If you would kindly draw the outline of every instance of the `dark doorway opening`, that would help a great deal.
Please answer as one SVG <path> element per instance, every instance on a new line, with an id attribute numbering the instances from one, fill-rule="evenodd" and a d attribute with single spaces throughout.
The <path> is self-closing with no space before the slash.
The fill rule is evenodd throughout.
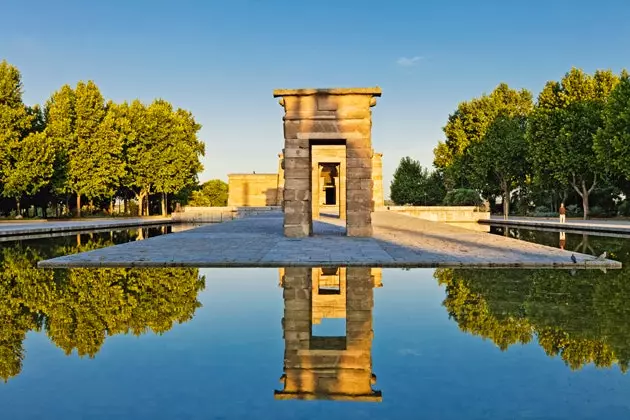
<path id="1" fill-rule="evenodd" d="M 330 186 L 325 189 L 325 204 L 328 205 L 336 205 L 336 187 L 334 186 Z"/>

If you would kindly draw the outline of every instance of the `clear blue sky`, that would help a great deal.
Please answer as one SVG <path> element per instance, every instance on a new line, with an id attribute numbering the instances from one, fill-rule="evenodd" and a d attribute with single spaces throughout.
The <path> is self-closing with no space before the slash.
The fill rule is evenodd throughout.
<path id="1" fill-rule="evenodd" d="M 283 147 L 281 108 L 272 96 L 273 88 L 381 86 L 384 94 L 373 111 L 373 147 L 384 154 L 384 174 L 387 187 L 400 157 L 410 155 L 430 167 L 433 147 L 443 136 L 441 128 L 459 102 L 492 90 L 499 82 L 530 89 L 536 95 L 547 80 L 557 80 L 574 65 L 590 72 L 601 67 L 617 71 L 630 66 L 630 0 L 583 1 L 579 0 L 481 1 L 311 0 L 103 1 L 15 1 L 3 2 L 0 30 L 0 56 L 20 68 L 25 86 L 25 103 L 43 103 L 61 84 L 93 79 L 106 97 L 118 101 L 138 98 L 148 102 L 159 96 L 192 111 L 203 127 L 199 137 L 207 144 L 201 181 L 213 178 L 227 179 L 227 172 L 276 172 L 276 155 Z"/>

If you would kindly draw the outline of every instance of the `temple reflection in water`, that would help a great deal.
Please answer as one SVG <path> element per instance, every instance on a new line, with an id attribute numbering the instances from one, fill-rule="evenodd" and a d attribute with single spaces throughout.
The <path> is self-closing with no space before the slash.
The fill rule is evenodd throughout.
<path id="1" fill-rule="evenodd" d="M 377 378 L 372 372 L 371 350 L 373 335 L 372 323 L 373 297 L 373 287 L 381 287 L 382 269 L 357 267 L 313 268 L 292 267 L 280 269 L 280 285 L 283 289 L 284 306 L 283 331 L 285 344 L 284 373 L 281 378 L 283 389 L 274 393 L 276 399 L 321 399 L 381 402 L 382 398 L 381 392 L 372 388 Z M 333 336 L 314 335 L 313 327 L 330 318 L 345 319 L 345 334 Z"/>

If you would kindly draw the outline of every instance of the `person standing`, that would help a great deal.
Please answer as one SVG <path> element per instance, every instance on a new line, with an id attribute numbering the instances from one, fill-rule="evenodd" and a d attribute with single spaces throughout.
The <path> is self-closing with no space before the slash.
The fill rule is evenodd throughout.
<path id="1" fill-rule="evenodd" d="M 565 223 L 566 217 L 566 209 L 564 205 L 564 203 L 561 203 L 559 210 L 559 215 L 560 223 Z"/>

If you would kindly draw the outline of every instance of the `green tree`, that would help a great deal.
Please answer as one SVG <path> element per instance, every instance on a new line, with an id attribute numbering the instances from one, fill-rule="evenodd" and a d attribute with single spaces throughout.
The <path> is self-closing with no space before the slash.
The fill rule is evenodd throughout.
<path id="1" fill-rule="evenodd" d="M 50 146 L 54 152 L 53 176 L 51 182 L 51 188 L 53 193 L 62 197 L 67 210 L 69 207 L 69 202 L 72 188 L 68 179 L 68 170 L 70 154 L 77 147 L 76 136 L 76 115 L 75 108 L 76 98 L 74 90 L 68 85 L 64 85 L 56 92 L 52 94 L 50 98 L 46 103 L 44 113 L 46 125 L 45 132 Z"/>
<path id="2" fill-rule="evenodd" d="M 6 60 L 0 61 L 0 104 L 15 109 L 21 108 L 23 104 L 22 102 L 23 86 L 21 80 L 21 75 L 18 69 L 10 64 Z"/>
<path id="3" fill-rule="evenodd" d="M 19 148 L 19 144 L 32 130 L 35 117 L 23 103 L 22 98 L 23 87 L 21 80 L 21 75 L 18 69 L 10 64 L 4 59 L 0 64 L 0 166 L 3 170 L 2 177 L 2 183 L 5 183 L 5 177 L 9 174 L 5 170 L 10 171 L 15 159 L 15 153 Z"/>
<path id="4" fill-rule="evenodd" d="M 602 126 L 595 135 L 594 146 L 598 159 L 598 163 L 610 173 L 623 176 L 626 179 L 630 179 L 630 150 L 627 145 L 630 145 L 630 76 L 625 70 L 621 76 L 619 84 L 612 91 L 603 111 L 603 122 Z"/>
<path id="5" fill-rule="evenodd" d="M 138 100 L 124 106 L 124 117 L 119 129 L 123 136 L 123 146 L 126 165 L 126 174 L 123 184 L 133 192 L 137 200 L 142 214 L 148 214 L 147 197 L 154 192 L 163 193 L 163 213 L 166 209 L 165 194 L 178 192 L 197 183 L 197 174 L 202 168 L 199 158 L 204 152 L 204 144 L 197 139 L 197 133 L 200 127 L 189 112 L 179 109 L 174 112 L 171 104 L 163 100 L 156 100 L 147 107 Z"/>
<path id="6" fill-rule="evenodd" d="M 156 168 L 154 185 L 155 191 L 162 194 L 162 215 L 166 217 L 167 211 L 166 197 L 168 193 L 176 193 L 189 186 L 198 184 L 197 175 L 203 168 L 199 159 L 204 153 L 204 144 L 197 139 L 197 133 L 201 128 L 190 112 L 180 109 L 174 111 L 170 103 L 162 100 L 156 100 L 149 108 L 149 122 L 151 130 L 157 141 L 155 145 L 153 154 L 156 160 Z"/>
<path id="7" fill-rule="evenodd" d="M 424 189 L 423 198 L 427 205 L 439 205 L 443 204 L 444 199 L 447 192 L 445 185 L 445 180 L 443 172 L 440 170 L 434 170 L 430 172 L 423 189 Z"/>
<path id="8" fill-rule="evenodd" d="M 4 185 L 2 191 L 3 196 L 16 199 L 17 209 L 17 213 L 21 215 L 21 200 L 24 195 L 33 195 L 43 187 L 48 184 L 53 172 L 54 151 L 49 147 L 46 137 L 44 133 L 40 132 L 30 134 L 19 142 L 9 145 L 2 167 Z"/>
<path id="9" fill-rule="evenodd" d="M 444 204 L 448 206 L 480 206 L 483 201 L 478 191 L 473 189 L 457 188 L 458 189 L 453 189 L 447 192 L 444 198 Z"/>
<path id="10" fill-rule="evenodd" d="M 447 139 L 443 142 L 439 142 L 434 151 L 434 165 L 438 168 L 444 170 L 449 181 L 459 186 L 470 186 L 469 174 L 471 171 L 469 154 L 467 153 L 469 146 L 481 142 L 490 126 L 500 114 L 510 117 L 519 116 L 527 116 L 531 111 L 533 105 L 531 93 L 524 89 L 518 91 L 510 88 L 506 83 L 500 83 L 489 96 L 485 94 L 478 98 L 474 98 L 469 101 L 460 103 L 454 113 L 450 115 L 443 130 Z"/>
<path id="11" fill-rule="evenodd" d="M 228 196 L 228 184 L 220 180 L 216 179 L 203 183 L 198 190 L 192 192 L 192 196 L 189 202 L 189 206 L 208 207 L 218 207 L 227 206 Z"/>
<path id="12" fill-rule="evenodd" d="M 602 111 L 610 94 L 619 79 L 610 71 L 597 71 L 591 76 L 578 69 L 572 68 L 560 82 L 548 82 L 538 98 L 536 106 L 529 119 L 527 138 L 533 168 L 539 179 L 551 179 L 559 184 L 571 186 L 582 199 L 584 218 L 588 218 L 589 208 L 589 197 L 601 180 L 602 171 L 594 152 L 594 136 L 603 124 Z"/>
<path id="13" fill-rule="evenodd" d="M 106 107 L 106 114 L 93 137 L 93 142 L 89 143 L 92 158 L 90 168 L 90 173 L 85 177 L 90 181 L 91 185 L 87 190 L 86 195 L 89 200 L 101 197 L 110 199 L 110 204 L 113 200 L 113 197 L 120 186 L 121 180 L 125 175 L 125 166 L 123 154 L 123 139 L 119 129 L 120 121 L 124 114 L 124 110 L 121 110 L 119 106 L 110 101 Z"/>
<path id="14" fill-rule="evenodd" d="M 422 167 L 419 162 L 409 157 L 403 157 L 394 173 L 390 188 L 390 196 L 393 202 L 398 205 L 433 205 L 441 203 L 445 193 L 443 185 L 443 180 L 440 173 L 434 174 Z"/>
<path id="15" fill-rule="evenodd" d="M 21 214 L 20 202 L 23 196 L 34 194 L 47 183 L 52 171 L 51 154 L 48 149 L 45 138 L 40 132 L 43 128 L 44 123 L 39 107 L 26 107 L 22 101 L 22 86 L 20 72 L 13 66 L 9 65 L 6 61 L 1 61 L 0 66 L 0 167 L 2 171 L 2 195 L 16 200 L 18 214 Z"/>
<path id="16" fill-rule="evenodd" d="M 96 146 L 96 133 L 105 115 L 104 100 L 98 88 L 93 81 L 86 83 L 82 82 L 78 83 L 75 90 L 75 113 L 76 117 L 75 128 L 75 136 L 76 146 L 70 149 L 68 169 L 68 182 L 71 189 L 76 195 L 76 213 L 79 218 L 81 214 L 81 196 L 90 190 L 93 184 L 90 174 L 91 168 L 94 164 L 92 153 Z"/>
<path id="17" fill-rule="evenodd" d="M 117 189 L 119 179 L 123 176 L 124 166 L 122 155 L 122 137 L 117 128 L 119 112 L 117 106 L 110 102 L 106 108 L 102 95 L 93 81 L 86 83 L 78 82 L 75 92 L 76 100 L 75 104 L 76 120 L 75 137 L 77 146 L 70 149 L 69 157 L 68 174 L 69 185 L 77 196 L 77 216 L 81 215 L 81 198 L 84 194 L 90 201 L 98 197 L 111 197 Z"/>
<path id="18" fill-rule="evenodd" d="M 126 170 L 124 185 L 132 191 L 138 203 L 140 215 L 148 215 L 148 197 L 152 193 L 157 177 L 159 156 L 159 148 L 166 143 L 165 138 L 171 134 L 160 129 L 169 122 L 164 118 L 171 115 L 164 109 L 168 107 L 162 101 L 146 106 L 138 100 L 134 100 L 129 106 L 125 106 L 125 118 L 120 127 L 124 138 L 123 142 Z"/>
<path id="19" fill-rule="evenodd" d="M 523 185 L 529 172 L 529 167 L 527 159 L 526 120 L 526 116 L 513 116 L 499 115 L 488 128 L 486 134 L 480 142 L 470 147 L 470 152 L 472 159 L 473 179 L 478 190 L 491 190 L 497 185 L 502 195 L 504 217 L 508 218 L 511 193 L 515 188 Z"/>

